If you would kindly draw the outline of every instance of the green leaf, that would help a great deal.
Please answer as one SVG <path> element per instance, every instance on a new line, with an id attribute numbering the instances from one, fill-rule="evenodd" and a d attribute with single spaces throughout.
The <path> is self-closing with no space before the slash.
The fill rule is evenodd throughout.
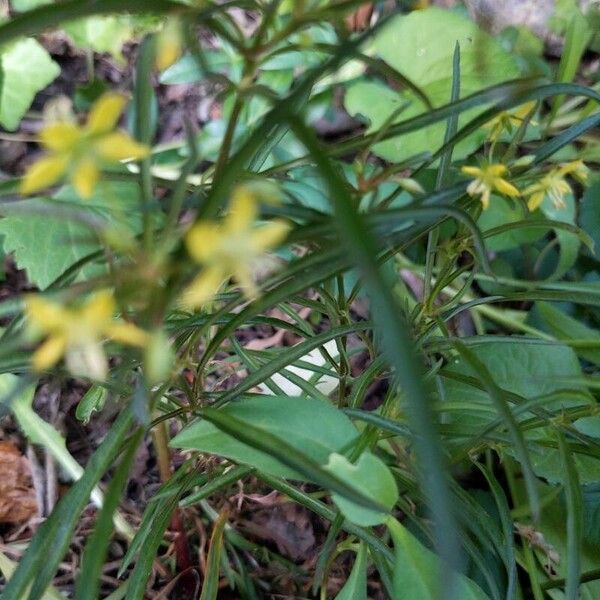
<path id="1" fill-rule="evenodd" d="M 553 280 L 560 279 L 574 265 L 577 260 L 581 243 L 578 235 L 561 229 L 555 228 L 555 233 L 560 246 L 560 251 L 558 261 L 554 271 L 549 279 Z M 558 208 L 554 205 L 549 197 L 545 198 L 542 204 L 541 209 L 547 218 L 553 220 L 560 221 L 571 224 L 575 224 L 575 201 L 572 194 L 567 194 L 564 198 L 565 207 Z"/>
<path id="2" fill-rule="evenodd" d="M 98 53 L 109 53 L 120 62 L 124 60 L 121 52 L 123 45 L 133 37 L 133 30 L 129 17 L 113 16 L 95 16 L 73 21 L 65 24 L 64 29 L 76 46 L 84 49 L 89 48 Z"/>
<path id="3" fill-rule="evenodd" d="M 600 195 L 600 182 L 596 182 L 587 189 L 581 201 L 579 217 L 579 225 L 590 235 L 593 240 L 596 251 L 600 251 L 600 206 L 597 200 Z"/>
<path id="4" fill-rule="evenodd" d="M 4 128 L 12 131 L 16 130 L 22 118 L 30 106 L 36 94 L 54 80 L 60 74 L 60 67 L 51 58 L 48 52 L 36 40 L 28 38 L 16 42 L 1 53 L 0 60 L 3 77 L 0 95 L 0 123 Z"/>
<path id="5" fill-rule="evenodd" d="M 543 409 L 549 416 L 560 415 L 563 409 L 588 405 L 592 400 L 584 384 L 575 382 L 583 375 L 575 351 L 559 342 L 555 344 L 541 344 L 534 340 L 513 336 L 515 340 L 493 341 L 479 341 L 474 348 L 478 358 L 485 366 L 500 389 L 528 400 L 544 397 Z M 445 400 L 472 403 L 473 408 L 466 408 L 453 418 L 464 427 L 487 427 L 495 418 L 495 414 L 477 408 L 492 407 L 488 392 L 463 381 L 447 377 L 444 382 Z M 563 482 L 564 476 L 557 450 L 542 443 L 555 440 L 555 436 L 546 426 L 524 432 L 533 469 L 538 477 L 543 477 L 553 482 Z M 574 457 L 582 483 L 600 479 L 600 463 L 596 458 L 577 453 Z M 448 374 L 478 376 L 461 358 L 450 364 Z M 516 417 L 518 421 L 531 417 L 531 412 L 527 411 Z M 512 445 L 505 450 L 514 456 Z M 513 405 L 512 410 L 517 410 L 518 406 Z"/>
<path id="6" fill-rule="evenodd" d="M 565 475 L 565 490 L 567 517 L 566 529 L 567 537 L 567 571 L 565 592 L 566 600 L 579 600 L 579 582 L 581 562 L 581 545 L 583 529 L 583 507 L 581 489 L 572 453 L 566 440 L 561 432 L 557 432 L 561 462 Z"/>
<path id="7" fill-rule="evenodd" d="M 375 38 L 374 47 L 379 56 L 406 78 L 417 83 L 435 107 L 445 104 L 451 96 L 452 87 L 453 57 L 456 44 L 460 44 L 461 98 L 486 87 L 517 76 L 518 69 L 514 58 L 505 51 L 494 38 L 480 30 L 473 21 L 452 11 L 431 8 L 392 19 Z M 408 101 L 410 105 L 395 121 L 409 119 L 425 112 L 427 106 L 411 92 L 398 93 L 374 83 L 359 82 L 349 88 L 345 101 L 346 109 L 352 114 L 361 114 L 371 122 L 371 132 L 379 128 L 401 104 Z M 445 123 L 440 122 L 418 131 L 377 144 L 374 149 L 378 155 L 396 163 L 424 151 L 434 151 L 440 148 L 444 139 Z M 463 158 L 479 145 L 488 134 L 483 128 L 456 145 L 453 153 L 455 159 Z M 482 110 L 476 109 L 460 114 L 459 127 L 465 124 Z"/>
<path id="8" fill-rule="evenodd" d="M 221 557 L 224 545 L 224 533 L 227 522 L 227 512 L 225 511 L 220 514 L 215 523 L 211 537 L 207 560 L 206 575 L 203 584 L 200 600 L 216 600 L 218 595 L 219 587 L 219 576 L 221 561 Z"/>
<path id="9" fill-rule="evenodd" d="M 84 424 L 89 423 L 92 413 L 101 411 L 106 401 L 108 393 L 106 389 L 97 384 L 93 384 L 81 399 L 77 405 L 76 412 L 76 417 Z"/>
<path id="10" fill-rule="evenodd" d="M 312 398 L 268 396 L 249 398 L 228 404 L 219 410 L 224 414 L 248 423 L 263 431 L 280 437 L 296 449 L 320 464 L 325 465 L 331 453 L 340 451 L 358 437 L 358 433 L 349 419 L 332 405 Z M 244 443 L 225 433 L 207 420 L 200 420 L 187 427 L 171 441 L 171 446 L 179 448 L 192 449 L 221 455 L 241 463 L 253 466 L 267 473 L 293 479 L 305 479 L 300 473 L 282 464 L 275 458 Z"/>
<path id="11" fill-rule="evenodd" d="M 600 365 L 600 333 L 597 329 L 593 329 L 589 327 L 550 304 L 545 302 L 537 302 L 534 309 L 536 314 L 541 317 L 546 328 L 551 334 L 561 340 L 589 340 L 598 342 L 598 349 L 577 348 L 576 352 L 580 355 L 596 365 Z"/>
<path id="12" fill-rule="evenodd" d="M 387 524 L 394 542 L 395 560 L 393 574 L 394 598 L 403 598 L 409 589 L 411 598 L 422 600 L 438 600 L 443 597 L 443 589 L 450 585 L 454 586 L 454 597 L 463 600 L 489 600 L 488 596 L 472 581 L 460 573 L 454 573 L 451 581 L 441 578 L 443 568 L 439 557 L 424 546 L 403 526 L 396 519 L 390 518 Z"/>
<path id="13" fill-rule="evenodd" d="M 352 570 L 346 582 L 343 587 L 335 598 L 335 600 L 367 600 L 367 546 L 363 541 L 360 545 Z"/>
<path id="14" fill-rule="evenodd" d="M 76 581 L 76 591 L 75 596 L 80 600 L 95 600 L 100 590 L 101 577 L 106 559 L 113 531 L 112 523 L 114 514 L 117 509 L 129 477 L 131 464 L 144 432 L 140 430 L 129 440 L 123 457 L 114 474 L 106 493 L 104 504 L 97 518 L 93 532 L 87 540 L 82 557 L 81 568 Z"/>
<path id="15" fill-rule="evenodd" d="M 224 432 L 237 440 L 270 456 L 300 475 L 301 479 L 313 482 L 356 503 L 369 509 L 381 512 L 387 510 L 363 492 L 329 471 L 303 451 L 297 449 L 280 436 L 271 433 L 218 410 L 211 408 L 205 408 L 200 411 L 200 416 L 211 422 Z"/>
<path id="16" fill-rule="evenodd" d="M 140 231 L 140 221 L 137 197 L 138 188 L 135 184 L 124 182 L 101 182 L 97 187 L 93 196 L 89 201 L 81 201 L 70 186 L 63 188 L 55 195 L 53 200 L 21 200 L 13 209 L 26 208 L 28 204 L 32 206 L 31 211 L 22 210 L 23 214 L 12 214 L 0 220 L 0 234 L 4 235 L 3 244 L 5 253 L 13 253 L 17 266 L 27 272 L 28 280 L 42 290 L 51 285 L 57 278 L 82 259 L 101 249 L 97 237 L 88 225 L 64 215 L 71 209 L 78 211 L 104 227 L 110 225 L 136 231 Z M 103 272 L 104 266 L 88 265 L 79 274 L 76 280 L 82 280 Z M 36 214 L 35 202 L 41 203 L 42 209 Z"/>
<path id="17" fill-rule="evenodd" d="M 352 464 L 345 456 L 336 453 L 332 453 L 325 468 L 362 492 L 390 511 L 398 499 L 399 494 L 393 475 L 383 461 L 368 451 L 361 455 L 356 464 Z M 333 499 L 344 517 L 353 523 L 363 526 L 371 526 L 383 523 L 387 517 L 386 513 L 372 511 L 356 504 L 338 494 L 332 494 Z"/>
<path id="18" fill-rule="evenodd" d="M 482 212 L 477 222 L 483 233 L 503 225 L 530 220 L 534 218 L 518 203 L 499 196 L 492 196 L 489 208 Z M 532 244 L 547 233 L 541 228 L 523 228 L 519 227 L 486 238 L 486 248 L 490 251 L 498 252 L 515 248 L 525 244 Z"/>

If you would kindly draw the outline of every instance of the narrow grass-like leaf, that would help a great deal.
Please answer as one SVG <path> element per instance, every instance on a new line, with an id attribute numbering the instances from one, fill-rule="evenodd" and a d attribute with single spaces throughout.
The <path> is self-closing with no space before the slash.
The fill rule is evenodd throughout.
<path id="1" fill-rule="evenodd" d="M 556 77 L 558 82 L 571 82 L 575 77 L 582 58 L 588 44 L 593 36 L 593 32 L 590 28 L 586 17 L 577 10 L 573 10 L 573 14 L 566 31 L 564 44 Z M 549 123 L 553 120 L 564 101 L 564 96 L 557 96 L 552 104 L 552 108 L 549 119 Z"/>
<path id="2" fill-rule="evenodd" d="M 390 432 L 403 437 L 412 437 L 413 435 L 407 425 L 382 416 L 372 411 L 365 411 L 358 409 L 348 408 L 343 410 L 346 415 L 354 419 L 360 420 L 369 424 L 379 429 Z"/>
<path id="3" fill-rule="evenodd" d="M 112 533 L 112 524 L 113 514 L 117 508 L 129 476 L 131 463 L 143 434 L 140 429 L 128 442 L 126 450 L 106 492 L 103 506 L 97 519 L 92 535 L 88 538 L 84 550 L 81 563 L 81 569 L 76 579 L 75 596 L 78 600 L 96 600 L 98 596 L 102 572 Z"/>
<path id="4" fill-rule="evenodd" d="M 505 544 L 505 552 L 503 559 L 507 572 L 508 579 L 506 591 L 506 600 L 515 600 L 517 596 L 517 588 L 518 584 L 517 575 L 517 567 L 515 555 L 514 540 L 513 521 L 508 504 L 505 493 L 493 473 L 481 464 L 476 463 L 478 467 L 483 474 L 487 481 L 495 500 L 499 515 Z"/>
<path id="5" fill-rule="evenodd" d="M 311 154 L 327 186 L 343 240 L 349 253 L 359 268 L 371 301 L 371 311 L 382 338 L 383 350 L 399 381 L 414 430 L 420 434 L 415 443 L 422 472 L 428 474 L 423 481 L 435 520 L 440 554 L 450 567 L 459 568 L 461 554 L 451 497 L 447 486 L 445 461 L 430 405 L 430 399 L 423 382 L 423 370 L 416 356 L 406 321 L 390 290 L 389 286 L 380 273 L 377 262 L 377 246 L 361 215 L 354 209 L 353 200 L 346 190 L 346 185 L 319 146 L 312 132 L 296 117 L 290 116 L 291 129 Z M 444 597 L 453 597 L 452 572 L 448 571 L 449 580 Z"/>
<path id="6" fill-rule="evenodd" d="M 209 481 L 198 490 L 192 493 L 181 500 L 179 504 L 181 508 L 192 506 L 225 487 L 242 479 L 254 471 L 251 467 L 239 465 L 231 469 Z"/>
<path id="7" fill-rule="evenodd" d="M 218 407 L 234 399 L 238 396 L 256 385 L 265 381 L 273 375 L 306 355 L 310 351 L 320 347 L 325 343 L 338 337 L 358 331 L 362 331 L 369 330 L 372 326 L 371 322 L 366 321 L 365 321 L 337 327 L 319 334 L 292 347 L 287 349 L 268 363 L 250 374 L 241 381 L 239 385 L 221 395 L 214 406 Z"/>
<path id="8" fill-rule="evenodd" d="M 536 149 L 534 153 L 535 159 L 535 163 L 538 164 L 555 154 L 559 150 L 572 142 L 587 132 L 592 130 L 600 125 L 600 113 L 595 113 L 576 123 L 552 139 Z"/>
<path id="9" fill-rule="evenodd" d="M 567 541 L 567 571 L 565 593 L 565 600 L 578 600 L 581 563 L 581 552 L 583 532 L 583 505 L 578 473 L 569 445 L 561 431 L 556 431 L 557 440 L 565 477 L 565 490 L 567 517 L 566 529 Z"/>
<path id="10" fill-rule="evenodd" d="M 207 561 L 206 575 L 203 584 L 200 600 L 216 600 L 219 589 L 219 576 L 221 561 L 221 557 L 223 550 L 223 536 L 228 514 L 225 509 L 219 516 L 214 524 L 211 536 L 208 556 Z"/>

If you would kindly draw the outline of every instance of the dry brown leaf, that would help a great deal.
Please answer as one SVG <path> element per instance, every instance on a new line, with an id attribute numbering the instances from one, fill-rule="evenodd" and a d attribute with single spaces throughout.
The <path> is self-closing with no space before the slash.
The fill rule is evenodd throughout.
<path id="1" fill-rule="evenodd" d="M 11 441 L 0 441 L 0 522 L 7 523 L 17 523 L 26 521 L 37 514 L 37 503 L 32 481 L 29 462 Z"/>

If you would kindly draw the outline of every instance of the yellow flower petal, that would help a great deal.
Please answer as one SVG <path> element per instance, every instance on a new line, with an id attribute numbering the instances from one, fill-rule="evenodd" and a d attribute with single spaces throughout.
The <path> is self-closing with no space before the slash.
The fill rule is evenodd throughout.
<path id="1" fill-rule="evenodd" d="M 108 133 L 116 127 L 120 116 L 127 102 L 127 98 L 124 95 L 112 92 L 107 92 L 100 97 L 94 104 L 89 113 L 86 125 L 86 131 L 93 135 L 98 135 Z"/>
<path id="2" fill-rule="evenodd" d="M 114 162 L 129 159 L 141 160 L 149 155 L 150 151 L 149 147 L 136 141 L 127 134 L 122 132 L 114 132 L 103 136 L 94 143 L 94 147 L 100 157 L 107 161 Z"/>
<path id="3" fill-rule="evenodd" d="M 252 277 L 252 275 L 248 265 L 243 265 L 239 264 L 234 270 L 233 277 L 242 290 L 244 294 L 249 300 L 254 300 L 259 296 L 258 289 Z"/>
<path id="4" fill-rule="evenodd" d="M 185 244 L 189 254 L 195 260 L 200 263 L 205 263 L 211 260 L 218 254 L 218 250 L 223 234 L 222 228 L 219 224 L 210 222 L 199 222 L 192 227 L 185 236 Z"/>
<path id="5" fill-rule="evenodd" d="M 61 335 L 56 335 L 48 338 L 34 353 L 32 357 L 32 366 L 35 371 L 43 371 L 52 367 L 59 361 L 65 352 L 66 346 L 66 338 Z"/>
<path id="6" fill-rule="evenodd" d="M 462 167 L 461 168 L 461 172 L 467 175 L 474 177 L 478 177 L 482 175 L 482 169 L 472 166 L 464 166 Z"/>
<path id="7" fill-rule="evenodd" d="M 516 187 L 505 180 L 500 178 L 499 178 L 494 181 L 494 187 L 501 193 L 507 196 L 511 197 L 515 197 L 520 195 L 519 191 Z"/>
<path id="8" fill-rule="evenodd" d="M 114 321 L 105 328 L 105 334 L 112 339 L 123 344 L 140 347 L 145 347 L 148 343 L 150 338 L 149 334 L 136 326 L 134 324 L 122 321 Z"/>
<path id="9" fill-rule="evenodd" d="M 114 297 L 110 290 L 102 290 L 97 292 L 84 304 L 80 310 L 80 317 L 87 323 L 96 324 L 102 327 L 102 324 L 111 322 L 116 308 Z"/>
<path id="10" fill-rule="evenodd" d="M 21 181 L 20 188 L 20 194 L 27 195 L 39 191 L 52 185 L 59 181 L 64 174 L 67 168 L 67 159 L 62 156 L 49 156 L 39 160 L 29 167 Z"/>
<path id="11" fill-rule="evenodd" d="M 100 172 L 94 161 L 90 159 L 83 159 L 75 168 L 71 176 L 71 181 L 76 191 L 82 199 L 89 199 L 92 195 L 95 187 L 100 177 Z"/>
<path id="12" fill-rule="evenodd" d="M 81 130 L 74 124 L 66 122 L 57 122 L 45 126 L 39 133 L 39 143 L 47 149 L 56 152 L 66 152 L 72 149 L 82 137 Z"/>
<path id="13" fill-rule="evenodd" d="M 188 308 L 195 308 L 207 303 L 214 298 L 227 276 L 220 267 L 214 266 L 206 269 L 192 281 L 190 285 L 184 292 L 182 298 L 182 305 Z"/>
<path id="14" fill-rule="evenodd" d="M 290 225 L 286 222 L 282 220 L 274 220 L 259 226 L 252 231 L 251 237 L 251 241 L 253 248 L 256 252 L 263 252 L 279 245 L 286 237 L 290 230 Z"/>
<path id="15" fill-rule="evenodd" d="M 61 328 L 68 317 L 67 312 L 62 306 L 48 301 L 41 297 L 36 295 L 30 295 L 25 300 L 25 313 L 31 325 L 41 331 L 48 332 Z"/>
<path id="16" fill-rule="evenodd" d="M 101 380 L 105 379 L 108 371 L 108 362 L 104 353 L 101 342 L 96 340 L 84 344 L 69 346 L 65 353 L 66 364 L 70 372 L 75 376 L 88 378 L 96 380 Z"/>
<path id="17" fill-rule="evenodd" d="M 256 197 L 248 187 L 243 185 L 237 187 L 234 191 L 230 203 L 230 209 L 226 219 L 226 226 L 229 231 L 234 232 L 244 231 L 250 228 L 256 219 L 258 211 L 257 201 Z"/>
<path id="18" fill-rule="evenodd" d="M 175 63 L 182 53 L 183 45 L 181 30 L 181 25 L 179 21 L 175 19 L 170 19 L 165 25 L 163 29 L 158 36 L 156 54 L 156 68 L 161 71 Z"/>
<path id="19" fill-rule="evenodd" d="M 502 164 L 492 164 L 487 166 L 484 170 L 485 174 L 489 176 L 490 175 L 495 177 L 499 177 L 503 175 L 507 172 L 507 167 Z"/>
<path id="20" fill-rule="evenodd" d="M 531 212 L 535 211 L 542 203 L 544 199 L 545 195 L 544 190 L 538 191 L 532 194 L 531 195 L 528 200 L 527 203 L 528 210 Z"/>
<path id="21" fill-rule="evenodd" d="M 480 199 L 484 210 L 486 210 L 489 208 L 490 200 L 490 192 L 489 188 L 486 188 L 482 193 Z"/>

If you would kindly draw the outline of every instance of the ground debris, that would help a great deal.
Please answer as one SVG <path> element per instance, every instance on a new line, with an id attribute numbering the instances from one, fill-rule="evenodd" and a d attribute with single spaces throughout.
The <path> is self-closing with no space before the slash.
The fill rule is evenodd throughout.
<path id="1" fill-rule="evenodd" d="M 33 486 L 29 462 L 11 441 L 0 441 L 0 523 L 20 523 L 28 520 L 37 514 L 38 509 L 35 491 Z"/>

